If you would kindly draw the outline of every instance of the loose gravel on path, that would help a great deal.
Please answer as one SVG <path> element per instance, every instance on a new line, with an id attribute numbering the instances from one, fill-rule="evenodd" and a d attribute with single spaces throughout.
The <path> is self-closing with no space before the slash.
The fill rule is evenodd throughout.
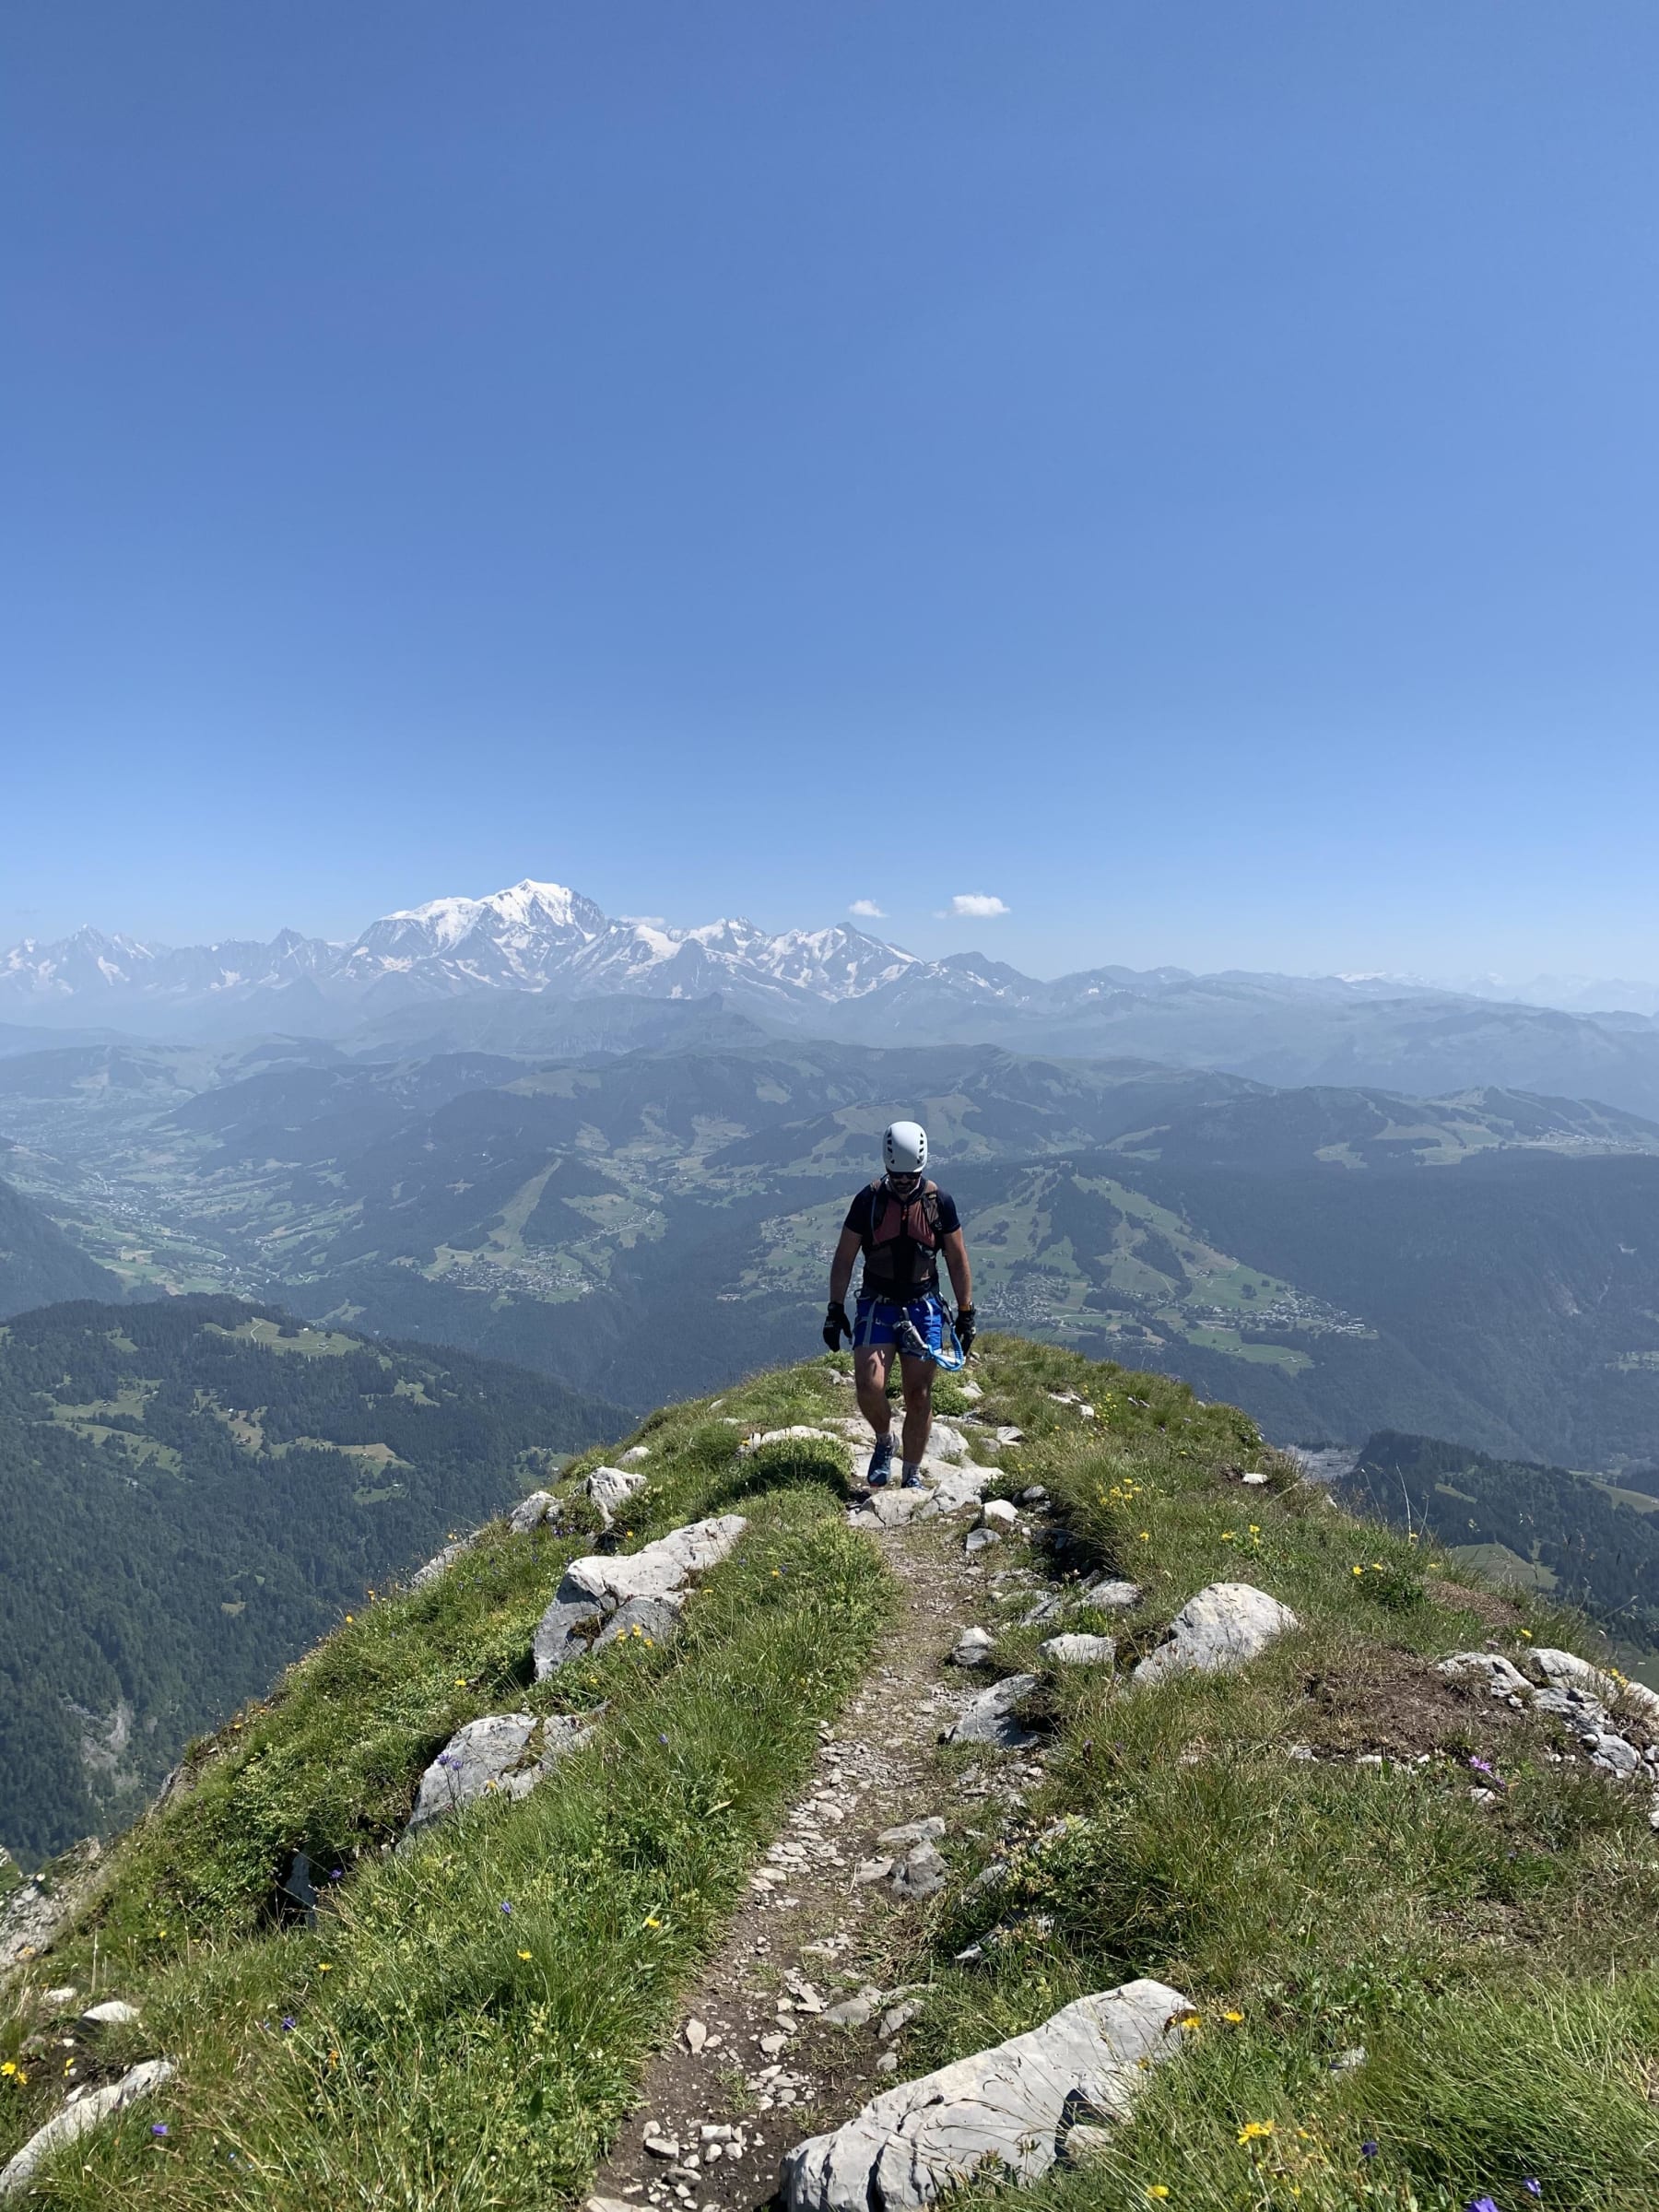
<path id="1" fill-rule="evenodd" d="M 1016 1807 L 1041 1774 L 1040 1751 L 952 1773 L 934 1755 L 938 1737 L 983 1681 L 947 1664 L 962 1627 L 986 1610 L 995 1553 L 964 1556 L 967 1517 L 933 1519 L 873 1533 L 899 1585 L 901 1602 L 865 1678 L 832 1731 L 825 1725 L 812 1781 L 758 1867 L 725 1941 L 691 1994 L 672 2042 L 647 2072 L 641 2100 L 594 2181 L 594 2198 L 682 2212 L 752 2212 L 773 2200 L 782 2154 L 807 2135 L 840 2124 L 899 2073 L 912 1993 L 889 1980 L 935 1873 L 937 1820 L 947 1837 Z M 882 1841 L 888 1831 L 926 1822 L 927 1830 Z"/>

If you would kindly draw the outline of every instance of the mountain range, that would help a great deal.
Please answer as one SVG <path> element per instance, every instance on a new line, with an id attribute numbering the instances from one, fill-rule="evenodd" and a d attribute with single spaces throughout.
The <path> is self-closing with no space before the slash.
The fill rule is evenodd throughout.
<path id="1" fill-rule="evenodd" d="M 284 931 L 273 940 L 174 948 L 84 929 L 54 944 L 26 941 L 0 958 L 0 1058 L 40 1047 L 68 1027 L 83 1043 L 112 1032 L 218 1041 L 272 1031 L 335 1041 L 361 1054 L 482 1050 L 565 1054 L 771 1035 L 810 1036 L 875 1045 L 1001 1044 L 1013 1051 L 1077 1059 L 1139 1057 L 1191 1068 L 1218 1068 L 1276 1086 L 1360 1085 L 1431 1097 L 1488 1086 L 1587 1099 L 1659 1118 L 1659 1019 L 1625 1005 L 1597 1013 L 1524 1003 L 1490 979 L 1462 992 L 1383 975 L 1312 977 L 1106 965 L 1044 982 L 976 951 L 924 959 L 846 924 L 771 934 L 738 918 L 687 929 L 606 915 L 593 900 L 559 884 L 528 880 L 483 899 L 448 897 L 382 917 L 346 945 Z"/>

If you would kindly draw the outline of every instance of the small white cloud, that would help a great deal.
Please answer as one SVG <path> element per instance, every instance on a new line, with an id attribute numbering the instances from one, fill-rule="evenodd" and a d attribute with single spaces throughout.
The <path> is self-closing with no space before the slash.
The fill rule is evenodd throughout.
<path id="1" fill-rule="evenodd" d="M 937 918 L 962 918 L 987 919 L 1007 914 L 1012 911 L 999 896 L 981 894 L 959 894 L 953 897 L 947 909 L 944 910 Z"/>
<path id="2" fill-rule="evenodd" d="M 855 916 L 873 919 L 885 918 L 884 911 L 872 900 L 861 898 L 851 902 L 848 912 Z"/>

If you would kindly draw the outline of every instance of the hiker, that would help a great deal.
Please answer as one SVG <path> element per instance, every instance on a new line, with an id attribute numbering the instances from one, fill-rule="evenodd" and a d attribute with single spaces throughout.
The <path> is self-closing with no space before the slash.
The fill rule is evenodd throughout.
<path id="1" fill-rule="evenodd" d="M 901 1488 L 923 1488 L 920 1471 L 931 1427 L 934 1359 L 904 1348 L 907 1334 L 935 1356 L 941 1348 L 945 1314 L 938 1294 L 938 1258 L 943 1253 L 958 1304 L 954 1333 L 965 1355 L 976 1334 L 970 1264 L 956 1203 L 925 1177 L 928 1151 L 926 1131 L 914 1121 L 898 1121 L 888 1127 L 883 1139 L 884 1176 L 859 1192 L 849 1208 L 832 1262 L 824 1341 L 834 1351 L 844 1335 L 853 1343 L 857 1403 L 876 1435 L 866 1481 L 876 1489 L 890 1480 L 893 1445 L 887 1384 L 894 1350 L 899 1349 L 904 1400 Z M 844 1304 L 855 1258 L 863 1252 L 864 1268 L 854 1319 L 850 1324 Z"/>

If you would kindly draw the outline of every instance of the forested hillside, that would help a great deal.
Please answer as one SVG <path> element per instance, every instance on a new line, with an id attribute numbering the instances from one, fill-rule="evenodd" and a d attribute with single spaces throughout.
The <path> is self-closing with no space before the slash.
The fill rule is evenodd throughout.
<path id="1" fill-rule="evenodd" d="M 83 1302 L 28 1312 L 0 1329 L 0 1842 L 29 1858 L 131 1814 L 191 1735 L 255 1693 L 380 1579 L 415 1567 L 447 1537 L 515 1495 L 553 1458 L 614 1431 L 620 1416 L 544 1378 L 464 1354 L 369 1342 L 348 1332 L 311 1330 L 278 1312 L 224 1299 L 194 1298 L 120 1307 Z"/>
<path id="2" fill-rule="evenodd" d="M 1407 1524 L 1462 1553 L 1496 1579 L 1527 1584 L 1583 1609 L 1615 1636 L 1645 1650 L 1659 1647 L 1659 1503 L 1633 1491 L 1627 1495 L 1560 1467 L 1500 1459 L 1436 1438 L 1383 1432 L 1370 1439 L 1340 1490 L 1356 1510 L 1399 1525 Z"/>
<path id="3" fill-rule="evenodd" d="M 83 1253 L 40 1207 L 9 1184 L 0 1181 L 0 1318 L 37 1306 L 76 1298 L 113 1298 L 123 1293 L 120 1277 Z"/>

